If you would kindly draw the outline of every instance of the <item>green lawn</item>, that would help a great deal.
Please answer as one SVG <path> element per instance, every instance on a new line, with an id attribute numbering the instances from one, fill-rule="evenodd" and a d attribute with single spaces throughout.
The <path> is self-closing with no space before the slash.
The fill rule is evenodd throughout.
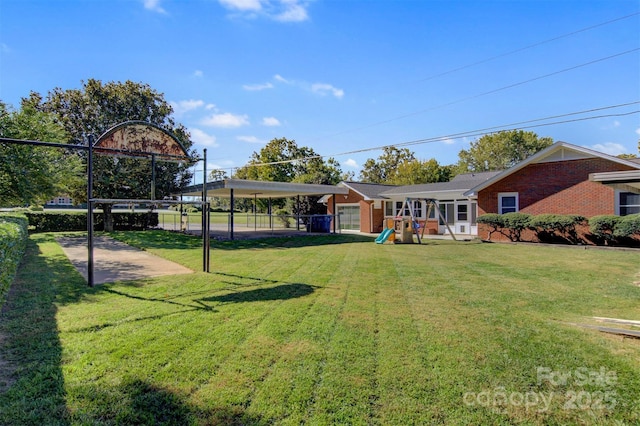
<path id="1" fill-rule="evenodd" d="M 375 245 L 371 239 L 346 235 L 212 243 L 211 272 L 111 284 L 88 289 L 50 234 L 32 235 L 26 257 L 0 319 L 0 424 L 329 424 L 639 424 L 640 420 L 640 340 L 623 338 L 568 324 L 593 323 L 592 316 L 640 319 L 640 253 L 631 251 L 585 250 L 573 248 L 431 241 L 423 245 Z M 113 234 L 118 238 L 199 271 L 202 257 L 199 238 L 153 231 Z"/>

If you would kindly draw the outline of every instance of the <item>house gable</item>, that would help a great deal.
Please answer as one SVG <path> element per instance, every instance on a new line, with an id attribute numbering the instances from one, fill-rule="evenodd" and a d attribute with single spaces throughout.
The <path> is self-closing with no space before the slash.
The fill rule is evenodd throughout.
<path id="1" fill-rule="evenodd" d="M 493 213 L 500 213 L 499 201 L 504 194 L 516 194 L 518 211 L 531 214 L 576 214 L 588 217 L 604 214 L 615 214 L 615 190 L 599 183 L 589 180 L 589 174 L 640 169 L 638 164 L 587 149 L 560 142 L 546 149 L 470 191 L 478 195 L 478 214 Z"/>
<path id="2" fill-rule="evenodd" d="M 614 169 L 606 171 L 614 171 L 640 169 L 640 164 L 626 159 L 615 157 L 586 148 L 564 142 L 557 142 L 549 147 L 533 155 L 512 167 L 496 175 L 466 192 L 465 195 L 472 196 L 476 195 L 480 191 L 502 180 L 524 168 L 532 164 L 537 164 L 563 162 L 575 160 L 598 159 L 603 159 L 619 166 L 610 166 Z"/>

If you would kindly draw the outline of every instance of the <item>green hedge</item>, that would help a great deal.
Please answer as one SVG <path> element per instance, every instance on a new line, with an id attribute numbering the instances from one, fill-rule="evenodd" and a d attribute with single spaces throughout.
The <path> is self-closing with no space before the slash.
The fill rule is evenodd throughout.
<path id="1" fill-rule="evenodd" d="M 577 233 L 576 227 L 586 221 L 585 216 L 575 215 L 542 214 L 533 216 L 529 224 L 530 229 L 535 231 L 539 241 L 544 242 L 558 242 L 574 244 L 582 242 Z"/>
<path id="2" fill-rule="evenodd" d="M 26 215 L 33 232 L 54 232 L 77 231 L 87 231 L 87 215 L 83 212 L 27 212 Z M 125 213 L 117 212 L 119 213 L 112 213 L 114 226 L 114 230 L 142 230 L 152 228 L 158 226 L 158 212 L 147 212 Z M 103 215 L 97 212 L 94 216 L 94 230 L 104 230 Z"/>
<path id="3" fill-rule="evenodd" d="M 25 250 L 28 236 L 28 223 L 27 218 L 23 214 L 5 213 L 0 213 L 0 307 L 3 305 L 6 294 L 12 282 Z"/>
<path id="4" fill-rule="evenodd" d="M 588 220 L 589 234 L 578 235 L 577 226 L 586 224 L 587 220 L 584 216 L 576 215 L 566 215 L 544 214 L 533 216 L 521 213 L 510 213 L 502 214 L 489 213 L 478 217 L 477 222 L 489 226 L 489 241 L 494 232 L 498 232 L 513 241 L 520 241 L 522 232 L 526 229 L 534 230 L 540 242 L 558 242 L 574 244 L 590 241 L 596 244 L 632 245 L 637 247 L 640 234 L 640 214 L 624 216 L 602 215 L 593 217 Z"/>
<path id="5" fill-rule="evenodd" d="M 630 238 L 636 235 L 640 235 L 640 214 L 635 214 L 622 217 L 619 221 L 614 228 L 614 236 L 621 238 Z"/>

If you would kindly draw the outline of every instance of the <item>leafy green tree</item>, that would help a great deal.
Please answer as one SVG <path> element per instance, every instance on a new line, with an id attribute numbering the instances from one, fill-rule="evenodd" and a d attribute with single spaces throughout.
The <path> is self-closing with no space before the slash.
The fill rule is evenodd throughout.
<path id="1" fill-rule="evenodd" d="M 448 181 L 453 175 L 453 168 L 448 166 L 440 166 L 438 162 L 434 159 L 422 161 L 415 158 L 415 154 L 406 148 L 401 149 L 392 146 L 383 148 L 383 153 L 376 159 L 367 159 L 360 173 L 360 181 L 371 183 L 380 183 L 398 185 L 407 185 Z"/>
<path id="2" fill-rule="evenodd" d="M 226 171 L 225 171 L 221 169 L 213 169 L 209 174 L 209 175 L 208 179 L 212 181 L 216 181 L 228 179 L 228 175 L 227 175 Z"/>
<path id="3" fill-rule="evenodd" d="M 338 184 L 344 176 L 339 164 L 335 159 L 331 158 L 326 161 L 310 147 L 299 147 L 295 141 L 284 138 L 278 138 L 272 140 L 258 152 L 254 152 L 248 164 L 235 172 L 234 177 L 240 179 L 246 179 L 266 181 L 323 184 Z M 317 204 L 318 197 L 303 197 L 300 206 L 300 214 L 313 214 L 323 207 Z M 286 205 L 285 199 L 273 202 L 275 207 L 281 208 Z M 295 212 L 297 207 L 291 204 L 288 209 Z M 263 210 L 265 202 L 259 201 Z"/>
<path id="4" fill-rule="evenodd" d="M 621 154 L 617 155 L 618 158 L 627 159 L 633 159 L 637 158 L 637 155 L 635 154 L 627 153 L 623 153 L 625 154 Z"/>
<path id="5" fill-rule="evenodd" d="M 140 120 L 154 124 L 173 133 L 188 151 L 191 147 L 190 135 L 182 124 L 176 124 L 172 117 L 173 109 L 162 95 L 146 84 L 131 82 L 132 81 L 103 83 L 99 80 L 91 79 L 82 84 L 82 89 L 64 90 L 57 88 L 50 92 L 44 101 L 38 93 L 33 93 L 26 101 L 36 106 L 43 111 L 53 113 L 71 137 L 73 143 L 86 144 L 90 135 L 97 139 L 106 131 L 119 123 L 131 120 Z M 124 199 L 149 198 L 151 182 L 151 160 L 134 159 L 101 155 L 96 155 L 94 159 L 94 197 Z M 192 176 L 187 164 L 160 162 L 156 163 L 156 198 L 160 199 L 188 185 Z M 105 229 L 112 230 L 111 205 L 103 205 Z M 83 194 L 74 194 L 74 198 L 83 199 Z"/>
<path id="6" fill-rule="evenodd" d="M 392 174 L 388 180 L 388 183 L 396 185 L 408 185 L 449 181 L 452 176 L 452 168 L 447 166 L 442 166 L 434 159 L 424 161 L 416 160 L 400 163 L 397 168 L 394 174 Z"/>
<path id="7" fill-rule="evenodd" d="M 548 137 L 540 137 L 534 132 L 518 130 L 510 130 L 486 135 L 471 143 L 469 150 L 460 150 L 458 168 L 460 173 L 503 170 L 511 167 L 532 155 L 553 144 L 553 139 Z"/>
<path id="8" fill-rule="evenodd" d="M 80 159 L 74 151 L 57 148 L 0 143 L 0 205 L 4 207 L 43 204 L 55 196 L 72 193 L 83 184 L 85 170 Z M 19 111 L 10 111 L 4 103 L 0 102 L 0 137 L 7 138 L 51 142 L 66 143 L 69 138 L 63 127 L 56 123 L 53 115 L 38 111 L 28 103 L 24 103 Z"/>
<path id="9" fill-rule="evenodd" d="M 371 159 L 366 160 L 360 173 L 359 179 L 361 182 L 374 183 L 389 183 L 402 163 L 408 163 L 416 161 L 414 153 L 406 148 L 399 149 L 393 146 L 389 146 L 384 148 L 382 153 L 377 160 Z"/>

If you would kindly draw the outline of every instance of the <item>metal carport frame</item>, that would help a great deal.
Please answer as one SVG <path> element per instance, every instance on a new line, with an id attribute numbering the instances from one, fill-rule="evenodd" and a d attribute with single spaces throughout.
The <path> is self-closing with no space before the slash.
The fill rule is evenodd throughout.
<path id="1" fill-rule="evenodd" d="M 329 185 L 263 181 L 232 179 L 226 179 L 207 183 L 204 189 L 202 184 L 193 185 L 184 189 L 179 195 L 198 197 L 202 197 L 206 192 L 206 197 L 213 197 L 230 198 L 230 239 L 234 240 L 234 201 L 236 197 L 245 198 L 259 198 L 263 199 L 282 198 L 287 198 L 303 196 L 348 195 L 348 188 Z M 336 233 L 336 219 L 333 222 L 333 232 Z M 335 213 L 335 197 L 333 197 L 333 207 Z"/>

